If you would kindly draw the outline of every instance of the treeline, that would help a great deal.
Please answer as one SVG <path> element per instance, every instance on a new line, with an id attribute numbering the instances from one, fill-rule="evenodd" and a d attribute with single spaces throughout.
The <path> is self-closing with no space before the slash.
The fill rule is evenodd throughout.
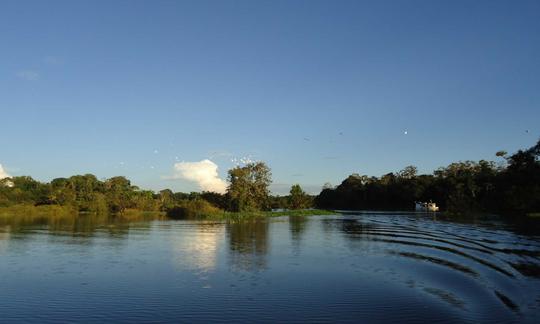
<path id="1" fill-rule="evenodd" d="M 129 180 L 120 176 L 101 181 L 94 174 L 72 176 L 68 178 L 57 178 L 48 183 L 42 183 L 28 176 L 21 176 L 2 179 L 0 187 L 0 206 L 5 207 L 16 205 L 32 205 L 36 206 L 49 205 L 55 205 L 72 207 L 81 212 L 94 212 L 98 213 L 111 212 L 122 212 L 127 209 L 136 209 L 150 211 L 156 211 L 161 209 L 162 195 L 133 186 Z"/>
<path id="2" fill-rule="evenodd" d="M 79 212 L 100 213 L 122 213 L 127 210 L 154 211 L 166 212 L 175 217 L 194 217 L 204 214 L 215 214 L 223 211 L 242 212 L 262 211 L 274 208 L 298 209 L 307 208 L 312 205 L 313 198 L 304 193 L 300 186 L 296 185 L 291 188 L 291 195 L 282 197 L 270 195 L 268 188 L 271 182 L 271 171 L 264 162 L 257 162 L 229 170 L 229 186 L 226 194 L 220 194 L 211 192 L 193 193 L 174 192 L 168 189 L 163 190 L 157 193 L 147 190 L 142 190 L 133 184 L 125 177 L 119 176 L 104 180 L 99 180 L 95 175 L 89 174 L 72 176 L 68 178 L 57 178 L 48 183 L 42 183 L 28 176 L 22 176 L 0 179 L 0 207 L 27 206 L 64 206 Z"/>
<path id="3" fill-rule="evenodd" d="M 290 190 L 289 195 L 281 196 L 270 196 L 270 205 L 273 210 L 279 209 L 283 210 L 292 209 L 294 210 L 299 209 L 305 209 L 314 207 L 314 201 L 316 196 L 310 195 L 304 192 L 299 184 L 294 184 Z"/>
<path id="4" fill-rule="evenodd" d="M 540 213 L 540 140 L 536 145 L 526 150 L 520 150 L 512 155 L 502 151 L 495 154 L 502 159 L 500 163 L 482 160 L 478 162 L 469 161 L 453 163 L 428 175 L 417 175 L 417 167 L 409 166 L 396 173 L 389 173 L 380 177 L 371 177 L 354 173 L 336 187 L 326 186 L 318 196 L 314 197 L 306 194 L 299 185 L 293 185 L 288 196 L 270 196 L 271 171 L 264 162 L 251 163 L 228 170 L 228 187 L 225 195 L 210 192 L 188 193 L 174 192 L 168 189 L 156 193 L 133 186 L 129 180 L 121 176 L 99 181 L 93 174 L 78 175 L 67 178 L 58 178 L 44 184 L 27 176 L 0 179 L 0 207 L 21 206 L 65 206 L 80 212 L 103 213 L 122 213 L 127 210 L 154 211 L 166 212 L 173 217 L 194 217 L 225 212 L 251 212 L 275 209 L 302 209 L 309 208 L 354 210 L 377 209 L 412 210 L 416 201 L 434 201 L 444 210 L 456 212 L 481 211 L 527 213 Z"/>
<path id="5" fill-rule="evenodd" d="M 495 154 L 504 160 L 499 163 L 482 160 L 478 162 L 470 161 L 453 163 L 439 169 L 428 175 L 417 175 L 417 167 L 409 166 L 396 173 L 389 173 L 380 177 L 372 177 L 356 174 L 351 175 L 335 188 L 326 186 L 314 201 L 317 208 L 350 210 L 371 209 L 413 210 L 415 201 L 434 201 L 444 210 L 455 212 L 481 211 L 498 212 L 531 213 L 540 211 L 540 140 L 536 145 L 526 150 L 521 150 L 509 156 L 504 150 Z"/>

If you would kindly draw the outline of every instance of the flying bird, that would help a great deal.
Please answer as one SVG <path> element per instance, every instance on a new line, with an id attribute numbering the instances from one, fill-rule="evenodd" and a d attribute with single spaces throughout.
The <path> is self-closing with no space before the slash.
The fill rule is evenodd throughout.
<path id="1" fill-rule="evenodd" d="M 305 137 L 304 140 L 306 141 L 310 141 L 310 139 Z"/>
<path id="2" fill-rule="evenodd" d="M 406 129 L 404 132 L 404 135 L 407 135 L 408 133 L 408 131 Z"/>

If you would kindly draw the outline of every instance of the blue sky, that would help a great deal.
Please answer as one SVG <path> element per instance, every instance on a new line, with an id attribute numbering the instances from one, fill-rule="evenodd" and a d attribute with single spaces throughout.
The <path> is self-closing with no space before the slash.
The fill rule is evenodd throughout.
<path id="1" fill-rule="evenodd" d="M 534 145 L 540 134 L 540 1 L 1 1 L 0 6 L 0 148 L 0 163 L 9 175 L 29 175 L 44 181 L 73 174 L 92 173 L 101 178 L 124 174 L 137 185 L 148 189 L 198 190 L 197 183 L 174 176 L 174 163 L 212 160 L 218 167 L 220 177 L 225 178 L 232 159 L 245 157 L 266 161 L 273 170 L 274 192 L 285 192 L 292 183 L 301 183 L 308 191 L 317 192 L 326 181 L 336 185 L 353 172 L 378 176 L 412 164 L 427 173 L 458 160 L 495 159 L 494 153 L 502 148 L 510 152 Z"/>

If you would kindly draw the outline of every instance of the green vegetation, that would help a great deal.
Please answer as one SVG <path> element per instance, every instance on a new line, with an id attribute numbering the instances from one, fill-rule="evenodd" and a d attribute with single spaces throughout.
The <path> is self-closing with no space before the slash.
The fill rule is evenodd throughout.
<path id="1" fill-rule="evenodd" d="M 271 180 L 271 169 L 263 162 L 251 163 L 232 169 L 228 172 L 229 185 L 226 194 L 208 192 L 198 193 L 175 193 L 168 189 L 156 193 L 133 186 L 129 180 L 121 176 L 100 180 L 90 174 L 55 179 L 48 183 L 42 183 L 27 176 L 0 179 L 0 216 L 40 215 L 49 214 L 55 215 L 85 213 L 122 215 L 126 217 L 137 217 L 143 212 L 158 215 L 167 215 L 172 218 L 189 218 L 236 219 L 271 216 L 329 214 L 326 210 L 395 209 L 412 209 L 415 201 L 435 201 L 445 210 L 457 213 L 470 212 L 511 212 L 536 216 L 540 210 L 540 140 L 535 146 L 527 150 L 521 150 L 510 156 L 504 151 L 497 152 L 497 156 L 504 159 L 498 163 L 482 160 L 478 162 L 469 161 L 453 163 L 437 170 L 432 175 L 418 175 L 416 167 L 410 165 L 398 173 L 389 173 L 379 178 L 356 174 L 351 175 L 335 188 L 326 185 L 317 197 L 308 196 L 298 184 L 292 185 L 289 196 L 271 196 L 268 191 Z M 313 206 L 322 210 L 312 210 Z"/>
<path id="2" fill-rule="evenodd" d="M 84 175 L 76 175 L 69 178 L 57 178 L 48 183 L 41 183 L 27 176 L 13 177 L 0 180 L 0 207 L 10 207 L 9 209 L 14 210 L 22 208 L 16 206 L 27 206 L 24 208 L 35 210 L 30 206 L 45 208 L 40 206 L 55 206 L 77 212 L 100 213 L 123 213 L 130 209 L 150 211 L 159 211 L 161 207 L 159 195 L 155 195 L 152 191 L 139 190 L 136 186 L 132 186 L 129 180 L 123 177 L 114 177 L 101 182 L 93 175 L 88 174 Z"/>
<path id="3" fill-rule="evenodd" d="M 194 200 L 184 200 L 180 202 L 174 207 L 167 211 L 167 217 L 175 219 L 195 219 L 216 218 L 220 218 L 224 211 L 216 207 L 210 203 L 205 200 L 201 199 L 196 199 Z"/>
<path id="4" fill-rule="evenodd" d="M 398 209 L 405 210 L 414 208 L 414 201 L 435 201 L 442 209 L 456 213 L 481 212 L 499 212 L 519 214 L 536 213 L 540 212 L 540 141 L 529 150 L 520 150 L 509 157 L 505 151 L 497 152 L 497 156 L 504 159 L 499 163 L 482 160 L 478 162 L 469 161 L 453 163 L 446 167 L 438 169 L 431 175 L 417 175 L 416 167 L 410 166 L 399 172 L 386 174 L 379 178 L 356 174 L 351 175 L 335 188 L 326 186 L 315 200 L 316 208 L 352 210 L 369 209 Z"/>
<path id="5" fill-rule="evenodd" d="M 83 213 L 100 214 L 113 214 L 125 219 L 137 219 L 143 216 L 159 216 L 166 215 L 170 218 L 178 219 L 182 218 L 197 219 L 238 219 L 297 214 L 307 215 L 329 213 L 315 210 L 274 213 L 270 211 L 272 207 L 283 209 L 289 208 L 293 209 L 310 208 L 313 199 L 304 193 L 298 184 L 291 188 L 291 196 L 277 197 L 270 196 L 268 188 L 271 182 L 271 171 L 264 162 L 249 163 L 242 167 L 237 167 L 229 171 L 229 186 L 226 195 L 210 192 L 194 193 L 176 193 L 166 189 L 156 193 L 133 186 L 128 179 L 119 176 L 104 180 L 98 180 L 93 174 L 77 175 L 67 178 L 57 178 L 48 183 L 42 183 L 27 176 L 7 178 L 0 180 L 0 217 L 27 217 L 49 215 L 57 216 Z"/>
<path id="6" fill-rule="evenodd" d="M 183 207 L 173 208 L 167 212 L 167 217 L 174 219 L 198 219 L 221 220 L 238 220 L 259 218 L 289 216 L 306 216 L 329 215 L 336 215 L 335 211 L 315 209 L 290 210 L 270 211 L 254 211 L 234 212 L 221 210 L 214 207 L 203 200 L 199 200 L 196 204 L 188 204 Z"/>
<path id="7" fill-rule="evenodd" d="M 311 207 L 313 203 L 313 199 L 305 193 L 302 189 L 299 184 L 296 184 L 291 187 L 290 194 L 288 198 L 288 208 L 291 209 L 297 210 L 298 209 L 305 209 Z"/>
<path id="8" fill-rule="evenodd" d="M 271 173 L 269 168 L 264 162 L 248 163 L 243 167 L 239 167 L 229 170 L 228 175 L 229 186 L 227 192 L 229 203 L 229 210 L 237 212 L 249 212 L 269 209 L 270 204 L 269 193 L 269 186 L 271 182 Z"/>
<path id="9" fill-rule="evenodd" d="M 24 216 L 49 216 L 47 215 L 58 216 L 71 215 L 78 212 L 69 206 L 49 205 L 34 206 L 34 205 L 19 204 L 6 207 L 0 207 L 0 218 L 5 217 L 10 217 L 15 216 L 19 217 Z"/>
<path id="10" fill-rule="evenodd" d="M 214 216 L 209 218 L 217 219 L 230 220 L 240 220 L 257 218 L 289 216 L 293 217 L 304 216 L 312 216 L 333 215 L 338 214 L 334 211 L 315 209 L 305 209 L 303 210 L 265 211 L 245 212 L 224 212 L 223 214 Z"/>

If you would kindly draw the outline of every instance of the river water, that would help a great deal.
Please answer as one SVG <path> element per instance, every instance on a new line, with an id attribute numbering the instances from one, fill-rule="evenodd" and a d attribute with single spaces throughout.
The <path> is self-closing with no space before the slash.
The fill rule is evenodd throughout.
<path id="1" fill-rule="evenodd" d="M 540 318 L 540 236 L 529 226 L 514 226 L 494 217 L 473 218 L 462 221 L 434 214 L 359 212 L 332 216 L 284 217 L 232 223 L 223 222 L 154 220 L 123 220 L 84 215 L 74 217 L 25 219 L 0 222 L 0 322 L 202 322 L 217 321 L 240 322 L 428 322 L 538 322 Z"/>

